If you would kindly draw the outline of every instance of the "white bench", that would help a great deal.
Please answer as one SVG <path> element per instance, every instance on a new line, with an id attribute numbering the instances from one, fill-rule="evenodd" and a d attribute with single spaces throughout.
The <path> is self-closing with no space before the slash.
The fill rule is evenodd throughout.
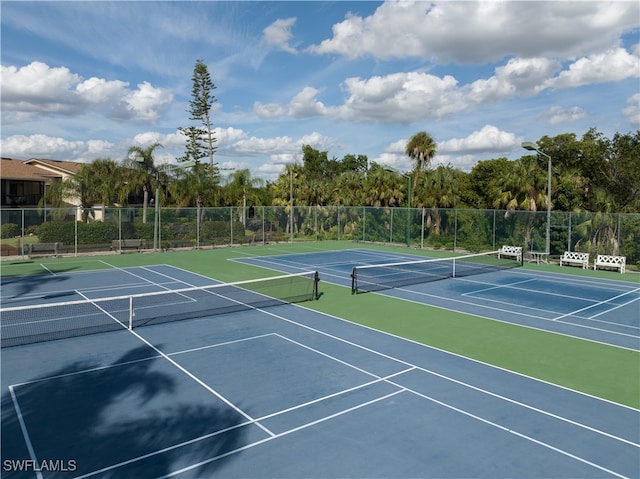
<path id="1" fill-rule="evenodd" d="M 560 266 L 567 265 L 580 265 L 584 269 L 588 268 L 589 257 L 589 253 L 574 252 L 566 251 L 560 258 Z"/>
<path id="2" fill-rule="evenodd" d="M 518 262 L 522 262 L 522 247 L 503 245 L 498 252 L 498 259 L 504 256 L 509 257 L 515 257 Z"/>
<path id="3" fill-rule="evenodd" d="M 626 257 L 622 256 L 601 255 L 597 255 L 596 261 L 594 263 L 594 270 L 599 268 L 610 269 L 619 269 L 620 273 L 624 273 L 625 269 Z"/>

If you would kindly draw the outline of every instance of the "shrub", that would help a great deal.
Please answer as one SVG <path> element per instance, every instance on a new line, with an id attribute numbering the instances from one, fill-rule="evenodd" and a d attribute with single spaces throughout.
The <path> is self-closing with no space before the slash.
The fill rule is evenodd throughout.
<path id="1" fill-rule="evenodd" d="M 11 238 L 20 235 L 20 229 L 18 225 L 14 223 L 5 223 L 0 226 L 0 238 Z"/>

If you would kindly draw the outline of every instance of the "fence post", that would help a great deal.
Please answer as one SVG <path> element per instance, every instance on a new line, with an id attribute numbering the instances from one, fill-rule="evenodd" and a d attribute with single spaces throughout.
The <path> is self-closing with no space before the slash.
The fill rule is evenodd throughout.
<path id="1" fill-rule="evenodd" d="M 493 247 L 492 245 L 492 250 L 495 251 L 496 247 L 496 211 L 494 208 L 493 213 L 493 230 L 492 241 Z"/>
<path id="2" fill-rule="evenodd" d="M 422 207 L 421 216 L 421 249 L 424 249 L 424 231 L 425 213 L 425 209 L 426 208 Z"/>
<path id="3" fill-rule="evenodd" d="M 362 240 L 364 243 L 366 236 L 366 207 L 363 207 L 363 229 L 362 227 L 363 232 L 363 236 Z"/>
<path id="4" fill-rule="evenodd" d="M 121 207 L 118 207 L 118 218 L 119 240 L 119 244 L 122 245 L 122 230 L 121 211 Z"/>
<path id="5" fill-rule="evenodd" d="M 74 243 L 75 241 L 74 248 L 74 253 L 77 258 L 78 252 L 78 214 L 80 210 L 81 206 L 77 206 L 76 209 L 75 213 L 74 230 Z"/>
<path id="6" fill-rule="evenodd" d="M 454 209 L 454 237 L 453 252 L 457 251 L 456 250 L 457 242 L 457 221 L 458 217 L 457 213 L 457 209 Z"/>
<path id="7" fill-rule="evenodd" d="M 21 254 L 24 258 L 25 252 L 25 211 L 24 209 L 25 208 L 21 209 Z"/>

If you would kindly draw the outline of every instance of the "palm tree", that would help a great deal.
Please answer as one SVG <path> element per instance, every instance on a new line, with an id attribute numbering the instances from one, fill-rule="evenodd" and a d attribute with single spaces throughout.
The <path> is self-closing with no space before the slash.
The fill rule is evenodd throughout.
<path id="1" fill-rule="evenodd" d="M 255 200 L 255 188 L 262 186 L 263 182 L 261 179 L 252 177 L 249 169 L 241 169 L 233 172 L 230 177 L 230 181 L 226 188 L 228 195 L 229 202 L 234 205 L 241 197 L 243 206 L 242 211 L 241 223 L 245 224 L 246 218 L 246 214 L 247 198 L 252 196 Z"/>
<path id="2" fill-rule="evenodd" d="M 413 163 L 412 177 L 413 175 L 413 188 L 415 189 L 418 177 L 421 173 L 427 170 L 433 157 L 436 155 L 437 147 L 435 140 L 425 131 L 421 131 L 412 136 L 406 146 L 405 151 Z"/>
<path id="3" fill-rule="evenodd" d="M 145 148 L 138 146 L 133 146 L 128 149 L 128 159 L 125 164 L 129 169 L 128 184 L 129 188 L 135 190 L 143 189 L 143 223 L 147 222 L 147 211 L 150 191 L 154 182 L 159 180 L 159 171 L 155 166 L 153 157 L 154 151 L 158 148 L 162 148 L 161 144 L 156 142 Z M 159 201 L 158 197 L 153 201 Z"/>
<path id="4" fill-rule="evenodd" d="M 458 172 L 450 165 L 444 166 L 440 165 L 435 170 L 429 171 L 427 175 L 421 178 L 416 196 L 418 200 L 416 207 L 429 207 L 433 216 L 433 234 L 440 235 L 442 217 L 439 210 L 441 208 L 451 208 L 456 206 L 460 198 L 458 188 Z"/>
<path id="5" fill-rule="evenodd" d="M 374 163 L 369 171 L 367 176 L 366 189 L 367 194 L 366 203 L 368 206 L 381 207 L 399 206 L 406 199 L 406 188 L 403 184 L 402 177 L 395 172 L 384 168 Z"/>
<path id="6" fill-rule="evenodd" d="M 91 173 L 90 183 L 96 197 L 101 205 L 103 222 L 106 216 L 106 207 L 112 205 L 116 202 L 123 203 L 126 199 L 126 191 L 123 187 L 124 183 L 122 169 L 118 163 L 108 158 L 100 159 L 100 158 L 93 161 L 89 166 Z"/>
<path id="7" fill-rule="evenodd" d="M 495 208 L 506 207 L 506 217 L 514 210 L 523 210 L 533 212 L 538 211 L 540 205 L 544 205 L 550 200 L 547 195 L 547 173 L 541 168 L 536 156 L 525 156 L 515 162 L 514 167 L 504 174 L 502 194 L 498 196 L 494 202 Z M 534 215 L 530 215 L 526 226 L 525 239 L 525 249 L 531 243 Z"/>
<path id="8" fill-rule="evenodd" d="M 84 223 L 89 221 L 89 213 L 94 204 L 99 201 L 92 183 L 93 176 L 90 164 L 83 164 L 79 170 L 73 175 L 62 181 L 60 191 L 63 199 L 71 197 L 76 198 L 82 210 L 81 219 Z"/>
<path id="9" fill-rule="evenodd" d="M 337 205 L 354 206 L 365 205 L 366 192 L 363 187 L 366 178 L 364 173 L 357 171 L 347 171 L 338 177 L 333 184 L 331 195 L 332 203 Z"/>

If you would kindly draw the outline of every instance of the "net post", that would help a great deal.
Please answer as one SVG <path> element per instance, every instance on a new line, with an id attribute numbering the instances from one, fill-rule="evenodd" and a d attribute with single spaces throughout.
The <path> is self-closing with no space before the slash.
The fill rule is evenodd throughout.
<path id="1" fill-rule="evenodd" d="M 454 257 L 452 260 L 452 277 L 455 278 L 456 278 L 456 260 Z"/>
<path id="2" fill-rule="evenodd" d="M 319 299 L 319 295 L 318 286 L 320 280 L 318 271 L 316 271 L 314 275 L 314 283 L 312 300 L 316 300 Z"/>
<path id="3" fill-rule="evenodd" d="M 351 289 L 352 295 L 357 293 L 357 268 L 355 267 L 353 267 L 351 275 L 352 281 L 352 285 Z"/>
<path id="4" fill-rule="evenodd" d="M 133 302 L 133 296 L 129 296 L 129 320 L 128 329 L 131 330 L 133 329 L 133 319 L 134 315 Z"/>

